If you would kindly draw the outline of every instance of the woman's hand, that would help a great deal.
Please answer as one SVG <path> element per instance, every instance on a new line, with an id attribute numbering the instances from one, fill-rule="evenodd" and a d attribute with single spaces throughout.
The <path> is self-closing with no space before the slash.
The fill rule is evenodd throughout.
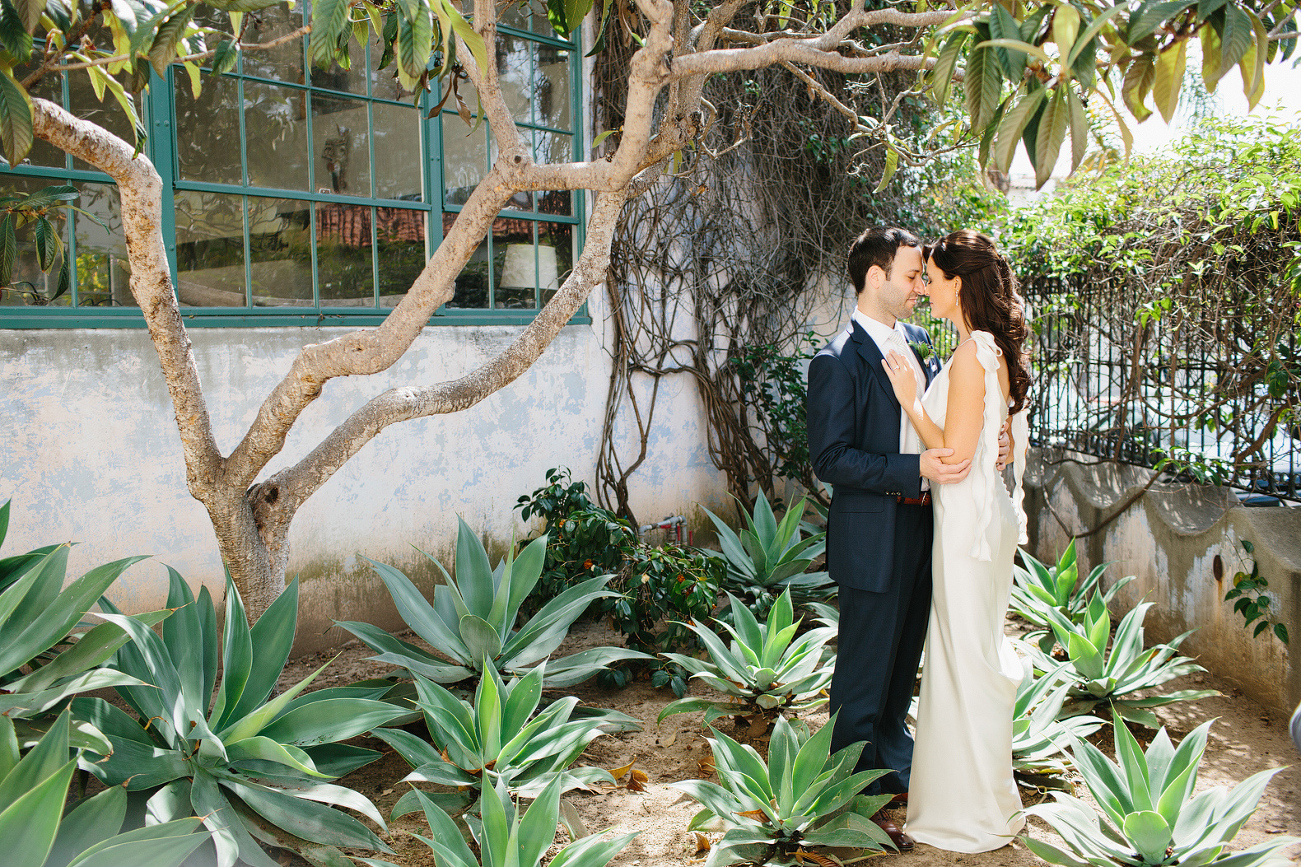
<path id="1" fill-rule="evenodd" d="M 911 409 L 916 400 L 916 381 L 914 372 L 907 360 L 895 351 L 891 350 L 883 361 L 886 372 L 893 386 L 896 398 L 906 412 Z"/>

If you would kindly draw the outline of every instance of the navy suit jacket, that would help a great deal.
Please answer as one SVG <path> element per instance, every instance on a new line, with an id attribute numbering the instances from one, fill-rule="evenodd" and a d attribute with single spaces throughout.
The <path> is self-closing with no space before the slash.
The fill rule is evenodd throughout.
<path id="1" fill-rule="evenodd" d="M 883 592 L 891 578 L 897 496 L 920 497 L 919 456 L 899 454 L 899 435 L 902 410 L 882 365 L 883 357 L 875 342 L 856 321 L 811 359 L 808 376 L 807 424 L 811 461 L 817 477 L 834 488 L 828 522 L 826 557 L 830 577 L 840 585 L 872 592 Z M 925 359 L 916 356 L 928 383 L 940 368 L 933 349 Z M 925 329 L 904 323 L 910 344 L 932 345 Z"/>

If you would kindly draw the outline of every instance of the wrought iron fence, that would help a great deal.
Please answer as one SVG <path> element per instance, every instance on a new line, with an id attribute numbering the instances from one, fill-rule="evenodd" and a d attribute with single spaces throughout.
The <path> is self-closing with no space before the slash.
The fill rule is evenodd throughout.
<path id="1" fill-rule="evenodd" d="M 1168 469 L 1189 480 L 1216 481 L 1250 494 L 1301 502 L 1301 398 L 1292 385 L 1277 390 L 1269 386 L 1268 364 L 1296 363 L 1300 340 L 1294 327 L 1272 338 L 1265 354 L 1248 326 L 1223 315 L 1223 298 L 1204 309 L 1217 311 L 1198 320 L 1197 306 L 1182 298 L 1178 316 L 1153 306 L 1153 296 L 1131 280 L 1090 283 L 1038 276 L 1022 287 L 1032 317 L 1035 384 L 1031 393 L 1031 440 L 1034 445 L 1067 449 L 1125 463 Z"/>

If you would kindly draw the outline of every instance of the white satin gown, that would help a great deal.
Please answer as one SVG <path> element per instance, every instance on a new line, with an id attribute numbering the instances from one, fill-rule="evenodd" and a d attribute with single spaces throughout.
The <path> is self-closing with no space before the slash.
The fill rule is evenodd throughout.
<path id="1" fill-rule="evenodd" d="M 1024 530 L 1020 488 L 1028 433 L 1024 411 L 1013 419 L 1015 494 L 1011 494 L 994 466 L 998 449 L 998 432 L 1008 414 L 998 379 L 1000 350 L 989 332 L 977 331 L 971 334 L 984 375 L 985 393 L 981 432 L 967 479 L 955 484 L 934 487 L 933 595 L 918 710 L 906 830 L 916 841 L 953 852 L 978 853 L 1003 847 L 1023 828 L 1022 805 L 1013 777 L 1011 752 L 1013 704 L 1022 675 L 1021 664 L 1003 630 L 1012 581 L 1013 558 Z M 945 423 L 951 360 L 935 378 L 922 399 L 926 412 L 941 428 Z"/>

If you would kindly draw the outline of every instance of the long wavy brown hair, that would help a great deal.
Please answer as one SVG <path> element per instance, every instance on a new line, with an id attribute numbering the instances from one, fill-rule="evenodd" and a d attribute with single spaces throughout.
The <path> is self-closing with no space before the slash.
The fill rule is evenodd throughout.
<path id="1" fill-rule="evenodd" d="M 1024 406 L 1030 385 L 1029 358 L 1025 345 L 1030 332 L 1025 317 L 1024 300 L 1018 291 L 1018 284 L 1007 261 L 998 250 L 992 238 L 973 230 L 965 229 L 950 234 L 923 249 L 923 258 L 934 261 L 947 278 L 962 277 L 959 305 L 971 330 L 982 330 L 991 333 L 1008 361 L 1012 413 L 1019 412 Z"/>

